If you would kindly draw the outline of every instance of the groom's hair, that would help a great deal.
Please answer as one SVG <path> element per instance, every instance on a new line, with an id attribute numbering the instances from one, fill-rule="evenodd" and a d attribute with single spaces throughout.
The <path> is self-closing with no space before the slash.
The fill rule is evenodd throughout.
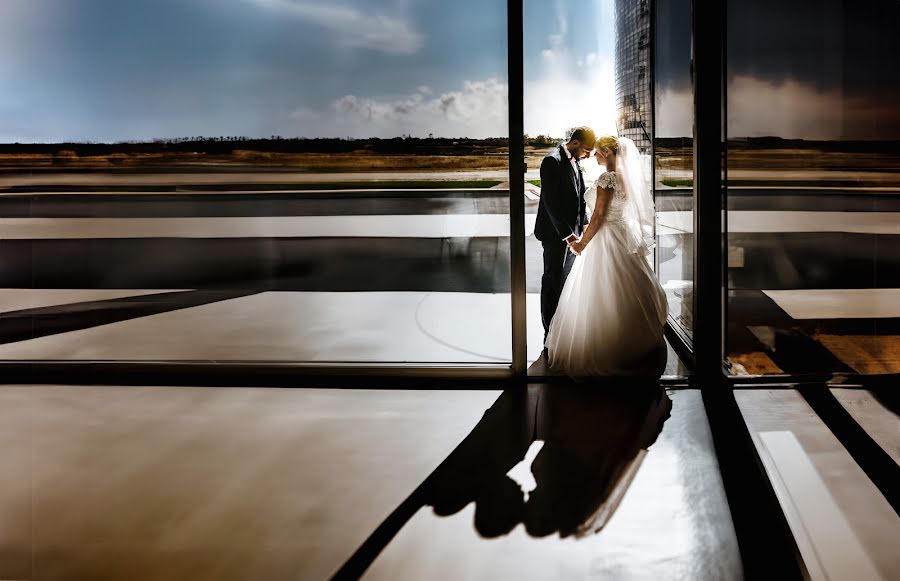
<path id="1" fill-rule="evenodd" d="M 582 146 L 588 149 L 593 148 L 596 140 L 595 132 L 589 127 L 583 126 L 574 128 L 568 141 L 578 140 Z"/>

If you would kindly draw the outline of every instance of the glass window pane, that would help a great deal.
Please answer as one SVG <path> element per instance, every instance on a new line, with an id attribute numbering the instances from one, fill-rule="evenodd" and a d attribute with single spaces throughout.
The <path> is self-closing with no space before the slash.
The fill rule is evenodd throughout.
<path id="1" fill-rule="evenodd" d="M 506 2 L 501 0 L 415 3 L 349 0 L 338 9 L 328 2 L 138 0 L 115 3 L 97 0 L 5 0 L 0 7 L 0 181 L 4 221 L 0 299 L 4 320 L 0 359 L 264 361 L 318 363 L 458 363 L 508 366 L 511 361 Z"/>
<path id="2" fill-rule="evenodd" d="M 669 306 L 669 323 L 690 345 L 693 334 L 693 100 L 691 70 L 691 0 L 658 0 L 655 4 L 655 102 L 656 112 L 654 141 L 656 202 L 658 214 L 657 272 L 667 295 Z"/>
<path id="3" fill-rule="evenodd" d="M 579 147 L 569 140 L 577 127 L 589 126 L 598 137 L 613 135 L 631 139 L 640 151 L 647 188 L 653 188 L 653 27 L 651 2 L 608 0 L 586 3 L 567 0 L 559 3 L 525 3 L 524 63 L 525 67 L 524 92 L 527 171 L 526 238 L 528 310 L 528 349 L 529 375 L 536 376 L 560 373 L 547 367 L 547 359 L 541 357 L 545 327 L 558 312 L 556 297 L 561 296 L 569 278 L 565 268 L 571 264 L 571 272 L 580 273 L 578 260 L 566 251 L 565 236 L 578 233 L 583 224 L 603 224 L 603 220 L 593 216 L 590 189 L 607 166 L 585 151 L 586 157 L 573 165 L 580 168 L 586 193 L 584 216 L 579 214 L 574 202 L 580 184 L 547 188 L 541 181 L 540 167 L 546 159 L 551 167 L 566 158 Z M 674 352 L 669 349 L 666 375 L 682 375 L 685 371 Z M 663 243 L 684 244 L 667 229 Z M 605 323 L 617 328 L 613 319 L 603 316 Z M 654 266 L 655 256 L 648 256 L 648 266 Z M 689 70 L 689 52 L 685 57 L 685 71 Z M 672 204 L 671 200 L 664 200 L 663 210 Z M 683 5 L 689 19 L 690 3 Z M 565 216 L 571 216 L 573 221 L 565 224 Z M 657 364 L 648 362 L 648 369 Z M 688 122 L 687 135 L 692 131 Z"/>
<path id="4" fill-rule="evenodd" d="M 900 39 L 894 30 L 900 18 L 900 3 L 869 0 L 853 2 L 799 0 L 792 2 L 734 0 L 729 3 L 727 39 L 728 229 L 728 305 L 727 354 L 734 374 L 796 374 L 816 372 L 879 373 L 898 372 L 900 304 L 900 205 L 900 157 L 897 145 L 900 138 L 900 70 L 896 65 Z"/>
<path id="5" fill-rule="evenodd" d="M 535 237 L 534 233 L 541 192 L 540 167 L 545 156 L 566 142 L 576 126 L 589 126 L 598 135 L 615 135 L 617 103 L 615 67 L 617 38 L 614 0 L 586 3 L 567 0 L 555 3 L 529 2 L 524 3 L 524 125 L 526 136 L 526 265 L 528 356 L 529 366 L 539 359 L 543 346 L 544 325 L 541 314 L 541 293 L 544 262 L 542 242 Z M 590 186 L 604 169 L 589 155 L 578 163 L 583 171 L 583 182 Z M 539 360 L 529 371 L 539 376 L 547 370 Z"/>

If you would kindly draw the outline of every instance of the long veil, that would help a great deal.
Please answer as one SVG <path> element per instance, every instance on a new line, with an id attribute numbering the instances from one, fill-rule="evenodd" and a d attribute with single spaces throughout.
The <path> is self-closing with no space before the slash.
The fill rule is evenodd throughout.
<path id="1" fill-rule="evenodd" d="M 623 216 L 631 234 L 629 242 L 629 251 L 647 256 L 655 245 L 655 226 L 656 214 L 653 200 L 644 178 L 640 154 L 633 141 L 627 138 L 619 137 L 618 144 L 617 173 L 626 195 Z"/>

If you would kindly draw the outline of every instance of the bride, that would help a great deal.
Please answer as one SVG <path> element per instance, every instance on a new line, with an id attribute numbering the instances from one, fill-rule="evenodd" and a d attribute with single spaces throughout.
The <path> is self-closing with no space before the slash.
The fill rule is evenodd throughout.
<path id="1" fill-rule="evenodd" d="M 584 196 L 591 215 L 588 227 L 581 238 L 571 244 L 572 251 L 578 255 L 564 286 L 545 344 L 550 367 L 573 377 L 647 374 L 647 357 L 663 346 L 663 327 L 667 317 L 667 306 L 665 294 L 647 260 L 654 243 L 655 208 L 643 177 L 638 149 L 630 139 L 605 136 L 597 139 L 594 154 L 599 164 L 607 168 Z"/>

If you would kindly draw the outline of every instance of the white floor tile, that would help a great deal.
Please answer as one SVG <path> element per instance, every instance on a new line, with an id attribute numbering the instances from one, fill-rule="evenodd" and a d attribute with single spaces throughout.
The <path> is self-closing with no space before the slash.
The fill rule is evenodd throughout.
<path id="1" fill-rule="evenodd" d="M 326 362 L 400 362 L 502 364 L 511 362 L 510 295 L 501 294 L 416 292 L 268 292 L 0 346 L 0 359 L 15 360 L 255 361 Z M 529 328 L 529 355 L 535 359 L 540 353 L 542 338 L 538 295 L 528 296 Z"/>
<path id="2" fill-rule="evenodd" d="M 888 318 L 900 317 L 900 289 L 888 288 L 890 289 L 810 289 L 788 290 L 764 290 L 763 292 L 794 319 Z"/>

